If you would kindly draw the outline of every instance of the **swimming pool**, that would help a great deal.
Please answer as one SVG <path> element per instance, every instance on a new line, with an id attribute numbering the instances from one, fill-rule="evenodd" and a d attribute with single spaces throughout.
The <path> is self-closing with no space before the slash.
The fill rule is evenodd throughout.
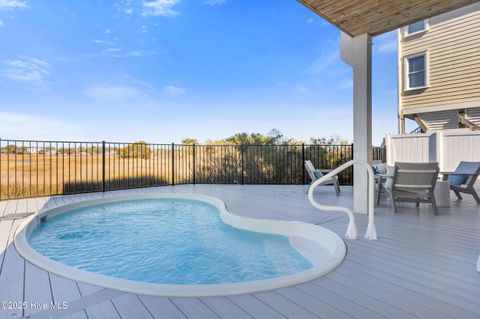
<path id="1" fill-rule="evenodd" d="M 271 289 L 309 280 L 322 275 L 335 267 L 344 259 L 345 245 L 337 235 L 322 227 L 296 222 L 262 220 L 243 218 L 228 212 L 224 203 L 215 198 L 201 195 L 186 194 L 182 195 L 163 195 L 131 196 L 88 201 L 60 207 L 44 212 L 31 220 L 15 239 L 17 250 L 28 260 L 40 267 L 68 278 L 132 292 L 155 295 L 188 296 L 226 295 Z"/>

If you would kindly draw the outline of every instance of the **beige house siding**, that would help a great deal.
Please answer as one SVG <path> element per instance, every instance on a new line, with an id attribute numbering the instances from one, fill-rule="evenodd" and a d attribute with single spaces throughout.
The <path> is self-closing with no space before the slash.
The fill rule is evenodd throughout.
<path id="1" fill-rule="evenodd" d="M 457 104 L 480 101 L 480 4 L 479 3 L 430 19 L 427 31 L 416 35 L 404 37 L 403 29 L 399 30 L 399 113 L 409 113 L 415 108 L 434 111 L 440 106 L 450 105 L 449 109 L 454 109 Z M 427 52 L 427 87 L 422 89 L 406 91 L 404 82 L 405 74 L 404 57 L 423 51 Z"/>

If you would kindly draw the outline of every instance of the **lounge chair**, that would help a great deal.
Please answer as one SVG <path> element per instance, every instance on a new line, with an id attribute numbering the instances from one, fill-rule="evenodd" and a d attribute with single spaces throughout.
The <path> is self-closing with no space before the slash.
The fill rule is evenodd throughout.
<path id="1" fill-rule="evenodd" d="M 311 161 L 307 160 L 306 162 L 305 160 L 305 168 L 311 180 L 311 183 L 315 182 L 315 181 L 324 176 L 323 172 L 319 169 L 315 169 L 315 168 Z M 341 191 L 339 185 L 338 176 L 335 176 L 323 182 L 321 185 L 333 185 L 337 196 L 339 196 Z"/>
<path id="2" fill-rule="evenodd" d="M 397 212 L 396 202 L 415 202 L 418 208 L 420 203 L 432 203 L 434 214 L 437 215 L 438 211 L 435 199 L 434 192 L 439 171 L 438 163 L 395 163 L 393 182 L 389 190 L 394 211 Z"/>
<path id="3" fill-rule="evenodd" d="M 477 179 L 480 174 L 480 162 L 471 162 L 461 161 L 457 168 L 456 168 L 455 172 L 440 172 L 443 176 L 443 180 L 446 180 L 450 182 L 450 189 L 455 192 L 458 199 L 463 199 L 460 193 L 464 193 L 472 195 L 478 204 L 480 204 L 480 198 L 474 189 L 474 185 Z"/>

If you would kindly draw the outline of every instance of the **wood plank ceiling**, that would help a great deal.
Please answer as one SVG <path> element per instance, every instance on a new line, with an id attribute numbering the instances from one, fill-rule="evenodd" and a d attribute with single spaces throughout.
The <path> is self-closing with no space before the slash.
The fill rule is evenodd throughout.
<path id="1" fill-rule="evenodd" d="M 299 1 L 322 17 L 336 26 L 344 32 L 351 36 L 356 36 L 367 33 L 373 36 L 381 34 L 415 22 L 441 14 L 480 1 L 480 0 L 297 0 Z"/>

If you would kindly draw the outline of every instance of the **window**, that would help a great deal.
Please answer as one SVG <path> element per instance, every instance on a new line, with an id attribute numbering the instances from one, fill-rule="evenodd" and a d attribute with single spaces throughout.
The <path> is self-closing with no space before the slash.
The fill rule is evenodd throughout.
<path id="1" fill-rule="evenodd" d="M 427 30 L 428 22 L 427 20 L 423 20 L 409 25 L 404 28 L 404 36 L 408 36 L 420 33 Z"/>
<path id="2" fill-rule="evenodd" d="M 427 57 L 426 53 L 419 53 L 421 54 L 412 55 L 405 58 L 405 71 L 406 77 L 405 82 L 406 86 L 405 87 L 407 90 L 424 88 L 427 87 Z"/>

